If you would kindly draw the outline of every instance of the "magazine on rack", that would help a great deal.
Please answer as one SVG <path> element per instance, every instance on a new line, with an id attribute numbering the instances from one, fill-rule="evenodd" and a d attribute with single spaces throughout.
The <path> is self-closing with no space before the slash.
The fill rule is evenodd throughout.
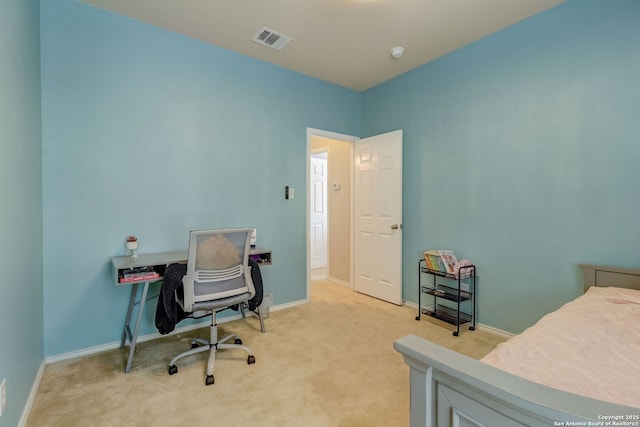
<path id="1" fill-rule="evenodd" d="M 426 264 L 428 269 L 444 273 L 447 273 L 447 270 L 439 250 L 429 250 L 424 252 L 424 256 Z"/>
<path id="2" fill-rule="evenodd" d="M 458 261 L 453 251 L 447 250 L 428 250 L 424 252 L 425 262 L 428 269 L 448 274 L 455 274 L 455 265 Z"/>
<path id="3" fill-rule="evenodd" d="M 453 251 L 447 250 L 439 250 L 440 256 L 442 260 L 445 265 L 446 270 L 445 271 L 449 274 L 456 274 L 455 268 L 454 268 L 458 261 Z"/>

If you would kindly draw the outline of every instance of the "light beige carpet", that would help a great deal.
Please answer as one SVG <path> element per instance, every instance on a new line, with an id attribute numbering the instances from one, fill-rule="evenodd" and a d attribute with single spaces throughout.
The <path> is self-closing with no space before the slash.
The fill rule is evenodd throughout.
<path id="1" fill-rule="evenodd" d="M 452 337 L 452 326 L 424 316 L 420 322 L 415 320 L 417 308 L 399 307 L 352 291 L 347 287 L 326 281 L 312 282 L 310 303 L 273 312 L 266 322 L 267 333 L 261 333 L 256 317 L 221 324 L 221 332 L 230 331 L 237 333 L 255 354 L 256 364 L 248 365 L 243 351 L 220 351 L 216 361 L 214 385 L 205 387 L 206 355 L 195 355 L 178 362 L 179 373 L 171 376 L 167 373 L 168 361 L 175 355 L 189 348 L 191 336 L 207 337 L 208 327 L 138 344 L 131 373 L 123 374 L 128 348 L 108 351 L 98 354 L 51 364 L 46 367 L 27 423 L 28 427 L 55 426 L 306 426 L 405 426 L 409 424 L 409 370 L 401 355 L 393 349 L 393 342 L 404 335 L 415 334 L 475 358 L 481 357 L 505 339 L 483 331 L 462 329 L 459 337 Z"/>

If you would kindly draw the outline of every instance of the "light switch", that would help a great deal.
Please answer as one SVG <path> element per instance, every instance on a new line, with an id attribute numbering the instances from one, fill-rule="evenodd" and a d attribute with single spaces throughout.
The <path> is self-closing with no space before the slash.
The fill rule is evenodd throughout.
<path id="1" fill-rule="evenodd" d="M 290 200 L 290 199 L 294 199 L 295 195 L 294 188 L 289 186 L 286 186 L 285 189 L 285 199 Z"/>

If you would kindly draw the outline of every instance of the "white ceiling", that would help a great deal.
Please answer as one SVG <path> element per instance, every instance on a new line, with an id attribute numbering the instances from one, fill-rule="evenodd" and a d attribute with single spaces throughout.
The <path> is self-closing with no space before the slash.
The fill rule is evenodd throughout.
<path id="1" fill-rule="evenodd" d="M 558 4 L 565 0 L 268 0 L 81 0 L 87 3 L 277 65 L 356 90 L 367 89 Z M 293 39 L 281 52 L 251 41 L 264 26 Z M 399 59 L 392 58 L 389 51 L 397 45 L 405 48 L 404 55 Z"/>

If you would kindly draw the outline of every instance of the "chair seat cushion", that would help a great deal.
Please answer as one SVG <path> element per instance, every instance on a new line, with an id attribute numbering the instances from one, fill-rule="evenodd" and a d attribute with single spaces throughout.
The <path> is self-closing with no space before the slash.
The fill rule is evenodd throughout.
<path id="1" fill-rule="evenodd" d="M 225 308 L 248 301 L 251 297 L 251 292 L 247 292 L 242 294 L 220 299 L 209 301 L 196 302 L 193 306 L 193 311 L 208 310 L 217 310 L 223 308 Z"/>

